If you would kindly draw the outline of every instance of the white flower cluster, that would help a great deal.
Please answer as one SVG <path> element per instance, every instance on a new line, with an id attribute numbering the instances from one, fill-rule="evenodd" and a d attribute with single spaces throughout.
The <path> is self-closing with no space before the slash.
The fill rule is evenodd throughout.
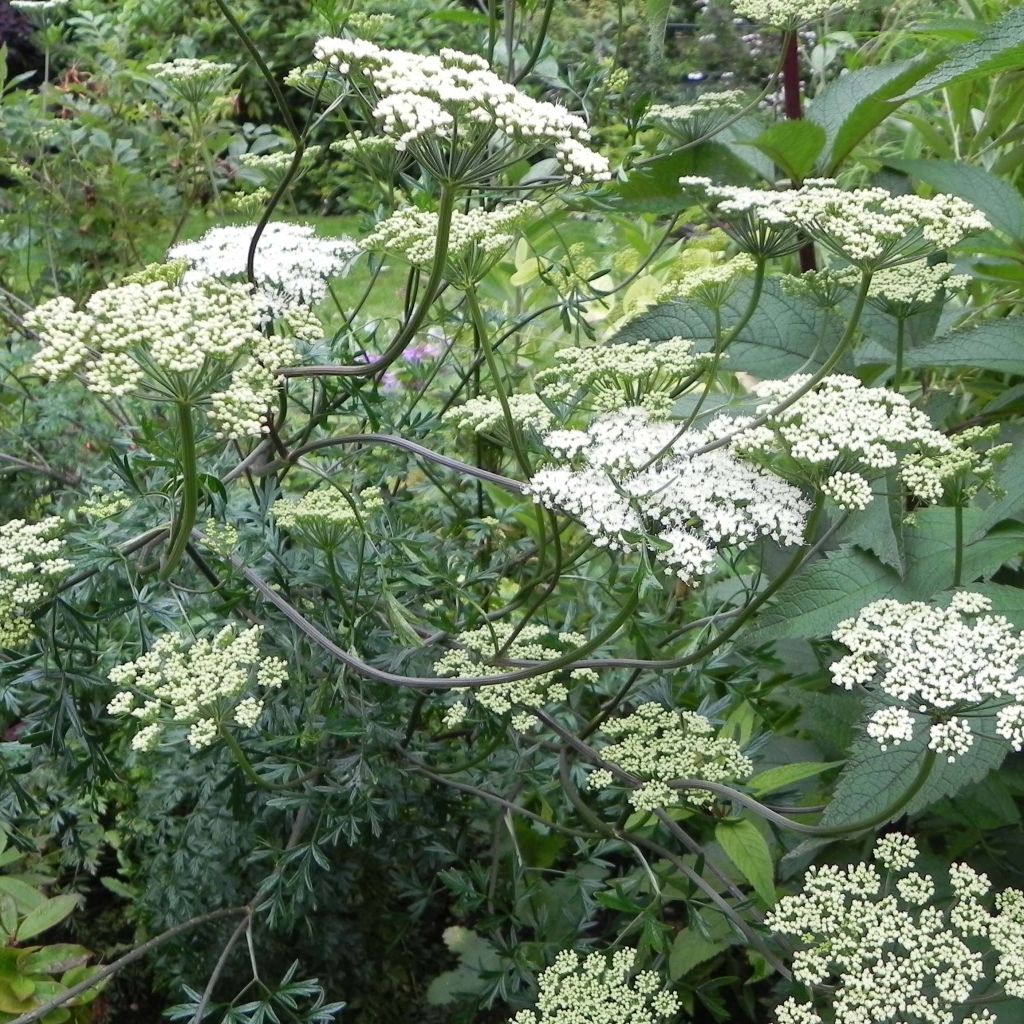
<path id="1" fill-rule="evenodd" d="M 868 298 L 874 305 L 895 316 L 907 317 L 927 306 L 942 294 L 962 288 L 970 284 L 970 275 L 953 273 L 953 267 L 946 263 L 930 264 L 923 260 L 903 264 L 880 271 L 874 275 L 869 286 Z"/>
<path id="2" fill-rule="evenodd" d="M 454 641 L 460 646 L 448 652 L 434 664 L 436 675 L 452 678 L 470 678 L 484 674 L 500 673 L 502 669 L 493 667 L 493 661 L 500 650 L 508 644 L 503 656 L 508 658 L 538 661 L 550 661 L 585 643 L 587 638 L 581 634 L 565 631 L 554 636 L 547 627 L 533 623 L 526 625 L 510 643 L 514 625 L 505 621 L 458 634 Z M 472 689 L 474 700 L 495 714 L 502 715 L 512 712 L 511 725 L 520 733 L 536 725 L 536 717 L 520 708 L 538 707 L 549 702 L 564 701 L 569 694 L 565 682 L 555 680 L 558 673 L 546 673 L 521 680 Z M 597 677 L 593 670 L 579 669 L 571 672 L 567 677 L 573 682 L 595 681 Z M 463 702 L 450 709 L 446 722 L 450 726 L 465 718 L 466 706 Z"/>
<path id="3" fill-rule="evenodd" d="M 755 269 L 755 261 L 747 253 L 741 253 L 729 260 L 705 265 L 683 273 L 679 278 L 664 286 L 658 294 L 658 301 L 668 301 L 679 298 L 695 299 L 712 309 L 721 308 L 736 289 L 737 285 Z"/>
<path id="4" fill-rule="evenodd" d="M 799 943 L 792 966 L 794 980 L 811 988 L 829 986 L 825 1015 L 813 1001 L 788 1000 L 776 1009 L 777 1024 L 867 1024 L 912 1021 L 922 1024 L 979 1024 L 996 1019 L 987 1012 L 971 1013 L 968 1004 L 986 975 L 986 959 L 994 959 L 994 980 L 1011 999 L 1024 996 L 1024 892 L 1010 888 L 994 896 L 994 913 L 981 901 L 990 891 L 989 878 L 958 862 L 948 871 L 953 903 L 946 909 L 929 905 L 938 887 L 934 877 L 911 870 L 919 854 L 911 837 L 893 833 L 878 840 L 873 857 L 890 876 L 887 880 L 874 864 L 864 862 L 844 867 L 813 867 L 806 873 L 801 893 L 782 898 L 765 918 L 766 927 Z"/>
<path id="5" fill-rule="evenodd" d="M 71 563 L 61 555 L 65 545 L 59 536 L 62 524 L 60 517 L 50 516 L 35 524 L 17 518 L 0 525 L 0 648 L 18 646 L 31 636 L 31 619 L 27 616 L 33 606 L 46 596 L 52 583 L 71 569 Z"/>
<path id="6" fill-rule="evenodd" d="M 483 59 L 448 48 L 427 57 L 406 51 L 383 49 L 364 39 L 320 38 L 313 51 L 316 59 L 327 63 L 363 94 L 370 92 L 374 115 L 386 136 L 395 140 L 398 150 L 410 149 L 430 166 L 430 144 L 447 143 L 460 155 L 486 150 L 486 157 L 478 168 L 464 167 L 466 174 L 490 174 L 540 150 L 552 150 L 564 173 L 575 186 L 586 180 L 601 180 L 609 178 L 608 160 L 588 147 L 590 135 L 584 120 L 560 106 L 532 99 L 494 73 Z M 449 169 L 467 162 L 449 153 L 440 163 Z"/>
<path id="7" fill-rule="evenodd" d="M 230 715 L 237 724 L 252 728 L 263 711 L 262 700 L 246 695 L 254 686 L 262 691 L 279 687 L 287 680 L 287 665 L 280 658 L 260 657 L 259 646 L 263 627 L 254 626 L 240 633 L 228 625 L 211 639 L 192 639 L 175 632 L 159 639 L 148 652 L 132 662 L 115 667 L 108 676 L 111 682 L 122 688 L 108 704 L 109 714 L 131 716 L 146 724 L 133 736 L 132 749 L 145 751 L 155 748 L 170 723 L 188 727 L 188 740 L 193 751 L 210 745 L 216 738 L 219 729 Z"/>
<path id="8" fill-rule="evenodd" d="M 678 337 L 657 343 L 647 340 L 590 347 L 571 347 L 558 350 L 558 367 L 538 373 L 534 384 L 539 392 L 552 401 L 578 401 L 591 408 L 610 411 L 629 406 L 642 407 L 655 412 L 666 412 L 671 406 L 674 393 L 685 384 L 693 380 L 712 360 L 711 354 L 695 353 L 693 340 Z"/>
<path id="9" fill-rule="evenodd" d="M 710 135 L 723 126 L 743 108 L 746 97 L 741 89 L 703 93 L 690 103 L 673 105 L 655 104 L 650 107 L 645 116 L 646 120 L 656 122 L 671 133 L 689 141 Z"/>
<path id="10" fill-rule="evenodd" d="M 308 492 L 298 499 L 284 498 L 277 500 L 272 507 L 272 513 L 278 525 L 298 534 L 320 549 L 331 552 L 340 547 L 347 535 L 354 529 L 359 529 L 362 518 L 383 505 L 378 495 L 371 489 L 358 495 L 349 495 L 337 488 L 329 487 Z"/>
<path id="11" fill-rule="evenodd" d="M 176 58 L 170 61 L 147 65 L 147 70 L 184 104 L 197 107 L 207 104 L 216 97 L 225 93 L 236 69 L 233 64 L 215 62 L 199 58 Z"/>
<path id="12" fill-rule="evenodd" d="M 656 972 L 646 971 L 635 974 L 636 950 L 625 948 L 614 951 L 609 958 L 597 952 L 583 957 L 574 951 L 566 950 L 558 954 L 553 965 L 541 973 L 536 1011 L 524 1010 L 516 1014 L 509 1024 L 655 1024 L 678 1013 L 681 1004 L 674 994 L 663 990 L 663 981 Z"/>
<path id="13" fill-rule="evenodd" d="M 653 810 L 685 801 L 702 806 L 714 804 L 715 795 L 705 790 L 691 789 L 676 793 L 669 784 L 675 779 L 694 778 L 714 782 L 743 781 L 753 772 L 753 765 L 733 739 L 716 736 L 714 727 L 706 717 L 691 711 L 671 710 L 652 702 L 641 705 L 633 714 L 609 721 L 602 727 L 605 734 L 616 740 L 600 749 L 601 757 L 642 780 L 643 784 L 630 794 L 630 802 L 638 810 Z M 614 776 L 605 768 L 590 773 L 587 785 L 593 789 L 603 789 L 615 784 Z"/>
<path id="14" fill-rule="evenodd" d="M 598 416 L 586 430 L 560 430 L 544 437 L 546 448 L 569 464 L 542 467 L 523 488 L 541 505 L 576 517 L 598 546 L 626 552 L 651 544 L 656 558 L 681 579 L 690 583 L 712 570 L 720 545 L 743 549 L 763 536 L 785 545 L 801 543 L 810 506 L 796 488 L 764 469 L 749 464 L 721 447 L 695 457 L 687 453 L 731 429 L 732 422 L 722 417 L 707 431 L 688 431 L 681 440 L 674 422 L 653 419 L 646 409 L 632 407 Z"/>
<path id="15" fill-rule="evenodd" d="M 483 433 L 496 433 L 504 437 L 507 427 L 500 400 L 480 395 L 447 412 L 443 418 L 457 428 Z M 554 415 L 539 395 L 529 393 L 509 395 L 507 399 L 511 415 L 517 425 L 539 432 L 547 431 L 553 425 Z"/>
<path id="16" fill-rule="evenodd" d="M 92 521 L 100 521 L 117 515 L 132 506 L 132 499 L 121 490 L 106 492 L 101 488 L 97 487 L 92 489 L 90 497 L 77 506 L 74 513 Z"/>
<path id="17" fill-rule="evenodd" d="M 999 707 L 996 732 L 1019 750 L 1024 746 L 1024 682 L 1019 673 L 1024 651 L 1024 639 L 1003 616 L 982 614 L 992 608 L 989 599 L 976 593 L 960 592 L 953 597 L 947 609 L 920 602 L 903 603 L 889 598 L 872 603 L 836 627 L 832 636 L 852 652 L 831 665 L 832 681 L 848 690 L 860 685 L 882 694 L 892 706 L 876 711 L 869 720 L 868 731 L 883 747 L 911 740 L 918 715 L 930 721 L 930 746 L 952 763 L 974 743 L 969 719 L 955 715 L 982 706 Z"/>
<path id="18" fill-rule="evenodd" d="M 9 0 L 9 6 L 14 9 L 27 14 L 38 13 L 46 13 L 53 11 L 60 10 L 68 6 L 70 0 Z"/>
<path id="19" fill-rule="evenodd" d="M 881 188 L 842 189 L 831 179 L 806 179 L 799 188 L 783 190 L 717 185 L 707 177 L 689 176 L 678 179 L 684 187 L 697 188 L 716 201 L 718 211 L 741 216 L 741 226 L 731 226 L 743 245 L 763 251 L 768 242 L 753 235 L 750 221 L 759 222 L 769 233 L 779 233 L 774 246 L 794 244 L 795 233 L 802 232 L 852 264 L 875 271 L 922 259 L 934 252 L 955 245 L 967 235 L 991 227 L 986 217 L 966 200 L 945 193 L 926 198 L 914 194 L 894 195 Z"/>
<path id="20" fill-rule="evenodd" d="M 178 288 L 162 280 L 113 286 L 93 294 L 79 311 L 68 297 L 53 298 L 26 315 L 26 323 L 39 337 L 40 349 L 32 361 L 35 370 L 51 380 L 78 373 L 91 391 L 108 398 L 134 394 L 150 400 L 197 403 L 209 398 L 220 436 L 230 439 L 261 434 L 266 410 L 275 397 L 279 367 L 295 360 L 295 348 L 289 339 L 265 336 L 257 329 L 262 315 L 246 285 L 212 282 Z"/>
<path id="21" fill-rule="evenodd" d="M 769 26 L 783 28 L 792 28 L 821 18 L 830 12 L 845 10 L 852 10 L 860 6 L 861 0 L 732 0 L 734 12 L 741 17 Z"/>
<path id="22" fill-rule="evenodd" d="M 906 397 L 887 389 L 865 387 L 856 377 L 833 374 L 765 423 L 744 431 L 733 444 L 740 453 L 786 454 L 795 461 L 822 469 L 821 488 L 842 508 L 865 508 L 872 498 L 870 478 L 887 469 L 900 466 L 902 478 L 911 492 L 922 501 L 933 502 L 942 497 L 944 482 L 964 468 L 961 446 L 934 428 L 925 413 L 914 408 Z M 752 389 L 757 396 L 770 400 L 757 407 L 757 414 L 769 413 L 775 405 L 807 382 L 808 375 L 795 375 L 787 379 L 758 382 Z"/>
<path id="23" fill-rule="evenodd" d="M 513 243 L 520 228 L 537 213 L 538 207 L 532 200 L 508 204 L 490 211 L 478 207 L 467 212 L 453 211 L 449 232 L 447 252 L 447 278 L 458 283 L 471 283 L 482 278 Z M 367 251 L 384 251 L 398 256 L 417 266 L 429 268 L 433 261 L 439 228 L 438 212 L 420 210 L 413 207 L 402 207 L 378 225 L 361 243 Z"/>
<path id="24" fill-rule="evenodd" d="M 318 236 L 313 226 L 284 222 L 272 222 L 267 224 L 259 239 L 254 264 L 259 299 L 263 299 L 272 315 L 278 316 L 294 305 L 315 306 L 326 296 L 328 280 L 344 273 L 362 250 L 354 241 L 345 237 L 331 238 Z M 193 285 L 212 280 L 244 280 L 249 249 L 256 225 L 214 227 L 196 241 L 179 243 L 169 250 L 167 260 L 183 260 L 189 266 L 183 277 L 183 284 Z"/>

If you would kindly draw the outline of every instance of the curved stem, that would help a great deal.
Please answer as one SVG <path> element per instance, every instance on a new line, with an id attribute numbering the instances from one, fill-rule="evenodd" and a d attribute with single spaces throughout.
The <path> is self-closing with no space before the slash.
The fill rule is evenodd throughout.
<path id="1" fill-rule="evenodd" d="M 179 402 L 176 407 L 179 432 L 180 448 L 179 457 L 182 476 L 182 494 L 171 531 L 169 545 L 160 568 L 160 578 L 165 581 L 180 562 L 186 550 L 197 517 L 199 497 L 198 469 L 196 455 L 195 432 L 191 408 L 186 402 Z"/>

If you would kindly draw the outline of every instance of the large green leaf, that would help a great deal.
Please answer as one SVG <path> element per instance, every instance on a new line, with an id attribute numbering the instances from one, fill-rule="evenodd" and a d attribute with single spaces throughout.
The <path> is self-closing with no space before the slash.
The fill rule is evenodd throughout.
<path id="1" fill-rule="evenodd" d="M 18 927 L 17 936 L 20 942 L 31 938 L 51 928 L 70 915 L 80 904 L 80 896 L 73 894 L 62 894 L 50 898 L 30 911 L 22 920 Z"/>
<path id="2" fill-rule="evenodd" d="M 851 513 L 842 535 L 842 539 L 876 555 L 883 564 L 897 572 L 902 576 L 905 570 L 903 491 L 895 473 L 891 472 L 873 482 L 874 497 L 866 508 Z"/>
<path id="3" fill-rule="evenodd" d="M 1013 430 L 1004 430 L 1001 437 L 1002 442 L 1012 443 L 1013 447 L 1008 457 L 997 468 L 995 481 L 1002 493 L 982 509 L 973 527 L 972 537 L 990 530 L 1003 520 L 1021 517 L 1024 512 L 1024 431 L 1019 428 Z"/>
<path id="4" fill-rule="evenodd" d="M 753 317 L 728 350 L 728 369 L 745 371 L 762 378 L 783 377 L 798 371 L 817 369 L 831 353 L 842 334 L 842 325 L 838 318 L 818 308 L 801 297 L 784 293 L 778 280 L 768 279 Z M 657 306 L 645 312 L 621 329 L 613 340 L 622 343 L 644 339 L 663 341 L 678 336 L 695 339 L 705 349 L 711 346 L 714 336 L 714 316 L 711 310 L 698 304 L 678 301 Z M 751 282 L 746 282 L 728 302 L 721 313 L 724 330 L 740 320 L 751 295 Z"/>
<path id="5" fill-rule="evenodd" d="M 920 61 L 909 61 L 848 72 L 834 80 L 812 103 L 808 112 L 808 120 L 819 125 L 825 132 L 826 144 L 819 160 L 819 167 L 823 173 L 831 174 L 865 136 L 882 122 L 900 104 L 895 98 L 929 70 L 936 61 L 927 58 Z"/>
<path id="6" fill-rule="evenodd" d="M 667 26 L 673 0 L 645 0 L 644 11 L 648 29 L 648 52 L 651 60 L 656 63 L 664 57 L 664 43 Z"/>
<path id="7" fill-rule="evenodd" d="M 762 901 L 769 905 L 775 901 L 774 874 L 774 862 L 764 836 L 750 819 L 724 819 L 715 826 L 715 838 L 732 863 L 752 886 Z"/>
<path id="8" fill-rule="evenodd" d="M 894 159 L 887 162 L 889 166 L 923 182 L 942 192 L 956 195 L 971 202 L 988 217 L 993 226 L 1017 240 L 1024 239 L 1024 196 L 1008 182 L 980 167 L 949 160 Z"/>
<path id="9" fill-rule="evenodd" d="M 899 100 L 906 100 L 966 79 L 992 76 L 1001 72 L 1019 70 L 1024 64 L 1024 7 L 1017 6 L 1009 11 L 978 40 L 965 43 L 953 49 L 941 63 L 901 95 Z"/>
<path id="10" fill-rule="evenodd" d="M 749 143 L 768 156 L 792 180 L 799 181 L 810 174 L 826 143 L 826 134 L 821 126 L 809 120 L 802 119 L 779 122 L 766 129 Z"/>
<path id="11" fill-rule="evenodd" d="M 971 368 L 1020 375 L 1024 374 L 1024 317 L 1015 317 L 998 320 L 984 321 L 976 326 L 939 337 L 933 342 L 908 353 L 906 361 L 907 368 Z"/>

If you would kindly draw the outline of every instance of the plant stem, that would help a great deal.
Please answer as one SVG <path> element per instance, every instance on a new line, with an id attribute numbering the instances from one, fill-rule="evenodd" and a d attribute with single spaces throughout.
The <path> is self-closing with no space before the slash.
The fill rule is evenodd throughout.
<path id="1" fill-rule="evenodd" d="M 953 576 L 952 587 L 959 587 L 962 582 L 964 550 L 964 541 L 963 504 L 959 500 L 954 509 L 955 541 Z"/>
<path id="2" fill-rule="evenodd" d="M 897 320 L 897 331 L 895 361 L 894 371 L 892 384 L 893 390 L 899 391 L 903 373 L 905 336 L 905 318 L 899 317 Z"/>
<path id="3" fill-rule="evenodd" d="M 166 580 L 181 560 L 186 550 L 197 516 L 199 496 L 198 470 L 196 456 L 195 433 L 191 406 L 183 401 L 176 405 L 181 448 L 179 454 L 182 477 L 182 494 L 170 535 L 170 542 L 160 569 L 160 578 Z"/>
<path id="4" fill-rule="evenodd" d="M 788 120 L 799 120 L 803 119 L 798 41 L 796 29 L 786 31 L 783 40 L 782 76 L 784 111 Z M 816 271 L 816 260 L 813 242 L 809 242 L 800 249 L 800 263 L 802 272 Z"/>

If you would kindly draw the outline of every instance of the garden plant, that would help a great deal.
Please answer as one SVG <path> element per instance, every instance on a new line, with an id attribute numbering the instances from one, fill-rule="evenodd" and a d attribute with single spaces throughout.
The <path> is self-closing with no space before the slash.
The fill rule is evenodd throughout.
<path id="1" fill-rule="evenodd" d="M 349 0 L 9 0 L 20 69 L 0 80 L 0 709 L 0 1022 L 660 1024 L 1024 1024 L 1024 444 L 1024 7 L 999 0 L 916 0 L 883 8 L 869 0 L 402 0 L 382 5 Z"/>

